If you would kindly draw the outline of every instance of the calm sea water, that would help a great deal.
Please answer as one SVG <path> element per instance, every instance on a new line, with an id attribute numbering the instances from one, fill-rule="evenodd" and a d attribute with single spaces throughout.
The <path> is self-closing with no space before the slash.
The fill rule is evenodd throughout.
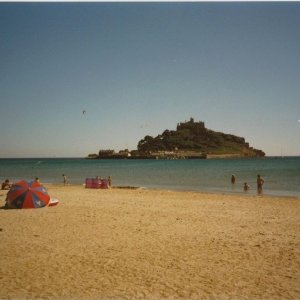
<path id="1" fill-rule="evenodd" d="M 79 158 L 47 159 L 0 159 L 0 180 L 2 181 L 7 178 L 14 182 L 21 179 L 31 180 L 38 176 L 43 183 L 62 183 L 62 174 L 66 174 L 71 184 L 83 184 L 86 177 L 104 177 L 112 176 L 114 185 L 133 186 L 148 188 L 155 188 L 177 190 L 183 190 L 243 193 L 243 183 L 247 181 L 250 186 L 249 194 L 256 194 L 256 177 L 258 173 L 265 179 L 264 194 L 295 196 L 300 197 L 300 157 L 270 158 L 261 159 L 224 159 L 202 160 L 88 160 Z M 235 174 L 237 179 L 233 188 L 230 182 L 231 174 Z"/>

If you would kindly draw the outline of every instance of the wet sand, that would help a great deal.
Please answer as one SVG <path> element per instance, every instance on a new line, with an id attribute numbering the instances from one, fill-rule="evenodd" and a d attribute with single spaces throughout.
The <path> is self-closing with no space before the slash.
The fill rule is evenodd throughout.
<path id="1" fill-rule="evenodd" d="M 39 209 L 8 210 L 0 209 L 0 299 L 7 299 L 207 299 L 300 299 L 300 198 L 216 194 L 151 190 L 127 189 L 93 190 L 78 186 L 70 186 L 48 185 L 50 195 L 61 200 L 58 206 Z M 0 191 L 0 206 L 4 205 L 6 191 Z"/>

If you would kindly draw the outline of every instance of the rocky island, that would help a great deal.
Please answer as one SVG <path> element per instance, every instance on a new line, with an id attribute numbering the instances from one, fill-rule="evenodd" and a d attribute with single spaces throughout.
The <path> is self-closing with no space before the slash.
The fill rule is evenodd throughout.
<path id="1" fill-rule="evenodd" d="M 148 135 L 138 142 L 137 150 L 129 151 L 128 149 L 122 150 L 117 153 L 113 150 L 100 150 L 98 154 L 89 154 L 87 158 L 92 159 L 121 159 L 125 158 L 130 159 L 158 159 L 162 158 L 169 159 L 195 159 L 216 158 L 239 157 L 264 157 L 265 153 L 261 150 L 255 149 L 246 142 L 244 138 L 229 134 L 214 131 L 206 128 L 204 122 L 195 122 L 192 117 L 189 121 L 177 124 L 176 130 L 165 130 L 162 134 L 152 137 Z"/>

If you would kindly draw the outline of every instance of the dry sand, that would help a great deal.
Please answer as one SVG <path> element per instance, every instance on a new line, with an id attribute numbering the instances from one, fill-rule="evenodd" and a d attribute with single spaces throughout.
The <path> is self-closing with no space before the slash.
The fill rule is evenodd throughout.
<path id="1" fill-rule="evenodd" d="M 85 189 L 81 186 L 49 186 L 49 194 L 61 200 L 58 206 L 39 209 L 15 210 L 0 210 L 0 299 L 9 299 L 185 299 L 300 299 L 300 198 L 211 194 L 200 193 L 120 189 L 102 190 Z M 4 205 L 5 191 L 0 191 L 0 206 Z"/>

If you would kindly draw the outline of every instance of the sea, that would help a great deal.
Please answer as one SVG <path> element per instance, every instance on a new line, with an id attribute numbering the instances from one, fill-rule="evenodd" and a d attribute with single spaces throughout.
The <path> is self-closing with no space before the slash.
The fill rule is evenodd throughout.
<path id="1" fill-rule="evenodd" d="M 98 176 L 102 178 L 112 177 L 113 186 L 134 187 L 148 189 L 155 189 L 208 192 L 227 193 L 244 193 L 243 186 L 245 181 L 251 186 L 247 194 L 256 194 L 256 178 L 259 173 L 265 181 L 263 191 L 265 195 L 288 196 L 300 197 L 300 157 L 267 157 L 265 158 L 205 159 L 171 160 L 131 159 L 94 160 L 81 158 L 34 158 L 0 159 L 0 178 L 1 182 L 8 178 L 12 183 L 23 179 L 30 181 L 37 177 L 45 184 L 58 183 L 62 184 L 63 180 L 62 174 L 67 175 L 70 184 L 84 184 L 85 179 Z M 233 186 L 230 179 L 233 173 L 237 179 Z"/>

